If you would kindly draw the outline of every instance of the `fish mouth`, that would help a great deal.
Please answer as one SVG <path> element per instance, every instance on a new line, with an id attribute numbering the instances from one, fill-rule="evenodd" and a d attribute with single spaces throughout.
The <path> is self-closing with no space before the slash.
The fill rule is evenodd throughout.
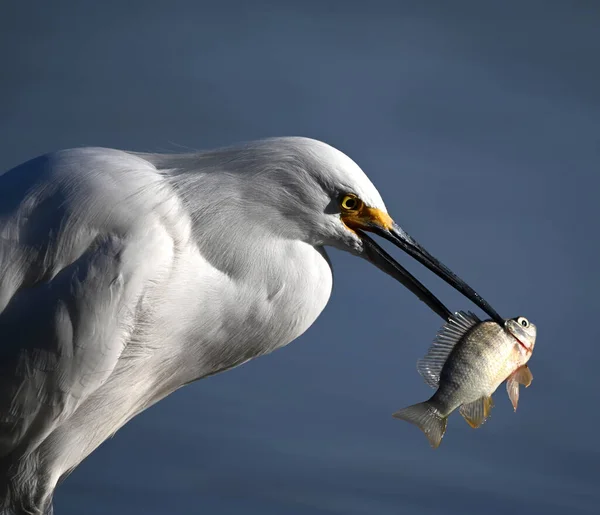
<path id="1" fill-rule="evenodd" d="M 490 304 L 463 280 L 419 244 L 394 222 L 388 229 L 376 223 L 363 228 L 386 239 L 426 267 L 489 315 L 494 321 L 504 326 L 505 320 L 492 308 Z M 436 296 L 386 252 L 372 239 L 361 230 L 356 230 L 363 243 L 363 256 L 380 269 L 397 280 L 413 293 L 431 309 L 446 321 L 450 318 L 451 312 Z"/>

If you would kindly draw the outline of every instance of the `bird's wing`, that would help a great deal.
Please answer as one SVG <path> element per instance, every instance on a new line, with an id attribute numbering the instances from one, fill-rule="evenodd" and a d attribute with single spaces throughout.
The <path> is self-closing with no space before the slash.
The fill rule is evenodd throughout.
<path id="1" fill-rule="evenodd" d="M 28 450 L 34 448 L 63 420 L 75 411 L 81 402 L 107 380 L 115 368 L 134 327 L 137 311 L 148 283 L 157 280 L 157 274 L 167 273 L 173 250 L 173 240 L 165 228 L 165 219 L 172 211 L 154 169 L 147 163 L 122 152 L 103 149 L 82 149 L 35 159 L 0 176 L 0 458 L 18 448 Z"/>

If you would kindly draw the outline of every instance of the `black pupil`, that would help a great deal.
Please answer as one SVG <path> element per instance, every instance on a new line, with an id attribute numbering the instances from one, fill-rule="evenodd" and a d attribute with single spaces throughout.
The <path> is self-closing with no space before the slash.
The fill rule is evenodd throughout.
<path id="1" fill-rule="evenodd" d="M 522 322 L 522 326 L 527 327 L 528 324 L 526 320 L 523 320 Z"/>
<path id="2" fill-rule="evenodd" d="M 352 209 L 356 207 L 356 200 L 353 198 L 347 198 L 345 202 L 345 207 L 349 209 Z"/>

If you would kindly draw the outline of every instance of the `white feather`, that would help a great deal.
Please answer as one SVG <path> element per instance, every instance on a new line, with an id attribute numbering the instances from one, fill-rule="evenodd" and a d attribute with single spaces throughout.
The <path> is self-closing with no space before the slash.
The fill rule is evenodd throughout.
<path id="1" fill-rule="evenodd" d="M 1 509 L 30 501 L 32 510 L 44 508 L 59 480 L 132 417 L 186 383 L 231 368 L 293 341 L 313 323 L 328 301 L 332 286 L 331 269 L 323 245 L 332 245 L 352 251 L 358 240 L 331 210 L 332 199 L 342 192 L 356 193 L 369 205 L 386 211 L 380 195 L 359 167 L 348 157 L 324 143 L 304 138 L 278 138 L 215 151 L 182 155 L 138 154 L 103 148 L 72 149 L 42 156 L 0 175 L 0 461 Z"/>

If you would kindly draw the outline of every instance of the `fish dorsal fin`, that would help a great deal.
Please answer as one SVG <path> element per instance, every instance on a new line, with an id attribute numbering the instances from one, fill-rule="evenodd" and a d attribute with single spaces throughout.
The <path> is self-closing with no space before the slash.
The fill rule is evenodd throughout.
<path id="1" fill-rule="evenodd" d="M 456 343 L 473 327 L 480 322 L 479 318 L 474 314 L 470 312 L 467 313 L 460 311 L 452 315 L 449 320 L 438 333 L 427 353 L 424 357 L 417 362 L 417 370 L 423 377 L 428 385 L 434 388 L 438 387 L 440 375 L 443 367 Z"/>
<path id="2" fill-rule="evenodd" d="M 510 375 L 506 383 L 507 392 L 515 412 L 517 408 L 519 397 L 519 384 L 523 384 L 526 388 L 531 384 L 533 377 L 529 368 L 527 365 L 523 365 Z"/>
<path id="3" fill-rule="evenodd" d="M 486 397 L 484 396 L 470 403 L 461 406 L 459 412 L 472 428 L 478 428 L 484 423 L 489 416 L 494 405 L 491 397 Z"/>

